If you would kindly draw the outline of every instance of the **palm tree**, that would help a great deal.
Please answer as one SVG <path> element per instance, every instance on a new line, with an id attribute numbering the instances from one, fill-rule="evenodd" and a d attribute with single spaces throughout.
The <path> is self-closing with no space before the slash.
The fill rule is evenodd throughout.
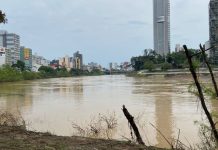
<path id="1" fill-rule="evenodd" d="M 3 13 L 0 9 L 0 23 L 7 23 L 7 19 L 5 13 Z"/>

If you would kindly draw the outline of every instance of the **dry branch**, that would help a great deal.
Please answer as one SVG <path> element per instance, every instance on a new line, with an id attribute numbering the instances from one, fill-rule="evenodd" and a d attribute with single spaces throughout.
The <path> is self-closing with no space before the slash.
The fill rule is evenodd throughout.
<path id="1" fill-rule="evenodd" d="M 134 121 L 134 118 L 128 111 L 125 107 L 125 105 L 123 105 L 123 109 L 122 109 L 124 114 L 132 128 L 134 132 L 137 139 L 137 142 L 142 145 L 146 145 L 145 144 L 142 139 L 137 126 L 136 125 Z"/>
<path id="2" fill-rule="evenodd" d="M 203 48 L 201 44 L 200 43 L 200 47 L 202 54 L 203 58 L 209 70 L 211 76 L 212 82 L 213 83 L 216 94 L 216 97 L 218 97 L 218 90 L 216 81 L 211 67 L 207 59 L 205 51 L 207 51 L 205 49 L 205 45 Z"/>
<path id="3" fill-rule="evenodd" d="M 173 144 L 169 142 L 169 141 L 159 129 L 152 124 L 150 123 L 152 127 L 154 127 L 157 131 L 165 140 L 171 147 L 173 149 L 174 149 Z"/>
<path id="4" fill-rule="evenodd" d="M 190 71 L 192 75 L 195 82 L 195 84 L 198 90 L 199 96 L 201 103 L 203 109 L 206 115 L 212 129 L 212 131 L 216 140 L 218 141 L 218 134 L 216 129 L 215 124 L 209 112 L 205 103 L 205 101 L 202 89 L 197 77 L 197 75 L 194 68 L 192 60 L 187 47 L 186 45 L 182 46 L 184 47 L 185 51 L 188 61 L 190 69 Z"/>

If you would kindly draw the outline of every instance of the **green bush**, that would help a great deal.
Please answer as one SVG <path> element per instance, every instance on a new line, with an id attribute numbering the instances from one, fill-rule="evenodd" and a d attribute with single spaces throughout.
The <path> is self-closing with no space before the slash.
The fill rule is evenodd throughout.
<path id="1" fill-rule="evenodd" d="M 0 68 L 0 82 L 7 82 L 16 81 L 23 80 L 23 77 L 21 72 L 15 69 L 10 67 L 11 66 L 4 66 Z"/>
<path id="2" fill-rule="evenodd" d="M 48 66 L 41 66 L 38 70 L 41 74 L 43 78 L 47 78 L 56 77 L 57 76 L 56 71 L 56 70 Z"/>
<path id="3" fill-rule="evenodd" d="M 24 81 L 25 80 L 29 80 L 38 79 L 42 78 L 39 73 L 35 72 L 25 71 L 23 72 L 22 73 Z"/>
<path id="4" fill-rule="evenodd" d="M 27 70 L 23 71 L 16 67 L 4 66 L 2 67 L 0 67 L 0 82 L 9 82 L 23 80 L 27 80 L 42 79 L 56 77 L 68 77 L 72 76 L 91 75 L 101 75 L 105 74 L 101 71 L 97 69 L 95 69 L 91 72 L 81 70 L 77 69 L 70 69 L 72 70 L 68 72 L 66 68 L 60 68 L 54 69 L 50 67 L 44 66 L 40 67 L 39 72 L 32 72 Z"/>
<path id="5" fill-rule="evenodd" d="M 70 72 L 71 75 L 74 76 L 79 76 L 84 75 L 84 71 L 79 69 L 71 69 Z"/>
<path id="6" fill-rule="evenodd" d="M 161 64 L 161 70 L 163 71 L 167 71 L 167 70 L 172 68 L 172 65 L 171 64 L 166 62 L 166 63 Z"/>
<path id="7" fill-rule="evenodd" d="M 153 71 L 155 69 L 155 65 L 152 61 L 148 60 L 146 61 L 145 61 L 144 65 L 144 69 L 148 69 L 149 71 Z"/>

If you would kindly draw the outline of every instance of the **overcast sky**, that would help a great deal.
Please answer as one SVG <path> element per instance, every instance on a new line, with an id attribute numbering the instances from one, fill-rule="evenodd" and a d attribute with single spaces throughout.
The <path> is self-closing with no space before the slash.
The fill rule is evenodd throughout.
<path id="1" fill-rule="evenodd" d="M 0 28 L 20 35 L 21 39 L 21 45 L 32 48 L 33 51 L 51 60 L 52 59 L 67 55 L 71 55 L 78 50 L 83 54 L 85 63 L 93 61 L 101 64 L 107 68 L 109 62 L 118 62 L 129 61 L 132 56 L 142 55 L 143 49 L 149 48 L 153 48 L 153 9 L 152 0 L 0 0 L 0 9 L 6 13 L 8 20 L 8 24 L 4 25 L 0 25 Z M 181 45 L 185 43 L 190 47 L 197 48 L 199 43 L 203 43 L 208 40 L 209 36 L 208 21 L 208 6 L 209 0 L 171 0 L 171 49 L 174 50 L 175 44 L 180 43 Z"/>

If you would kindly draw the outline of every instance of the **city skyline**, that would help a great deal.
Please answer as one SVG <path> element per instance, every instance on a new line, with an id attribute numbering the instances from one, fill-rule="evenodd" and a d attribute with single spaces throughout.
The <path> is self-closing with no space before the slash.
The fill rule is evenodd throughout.
<path id="1" fill-rule="evenodd" d="M 51 60 L 60 56 L 67 54 L 73 54 L 73 52 L 78 50 L 84 54 L 84 59 L 85 63 L 95 61 L 107 67 L 109 62 L 121 62 L 128 61 L 133 56 L 142 55 L 143 50 L 147 48 L 153 48 L 153 11 L 152 0 L 148 1 L 141 1 L 133 2 L 129 0 L 120 0 L 113 2 L 106 0 L 102 2 L 98 0 L 93 0 L 91 3 L 84 0 L 70 2 L 65 0 L 65 2 L 58 0 L 54 2 L 49 0 L 45 1 L 40 0 L 35 2 L 31 2 L 24 0 L 22 2 L 19 0 L 14 1 L 10 0 L 6 1 L 0 0 L 1 4 L 1 9 L 7 14 L 8 24 L 4 25 L 0 25 L 0 29 L 7 30 L 12 33 L 16 33 L 21 36 L 21 45 L 24 45 L 33 49 L 33 51 Z M 210 0 L 188 1 L 176 0 L 171 2 L 171 49 L 174 49 L 176 43 L 186 44 L 190 47 L 197 48 L 199 43 L 203 43 L 209 39 L 208 6 Z M 198 10 L 193 10 L 194 5 Z M 22 10 L 31 10 L 31 12 Z"/>

